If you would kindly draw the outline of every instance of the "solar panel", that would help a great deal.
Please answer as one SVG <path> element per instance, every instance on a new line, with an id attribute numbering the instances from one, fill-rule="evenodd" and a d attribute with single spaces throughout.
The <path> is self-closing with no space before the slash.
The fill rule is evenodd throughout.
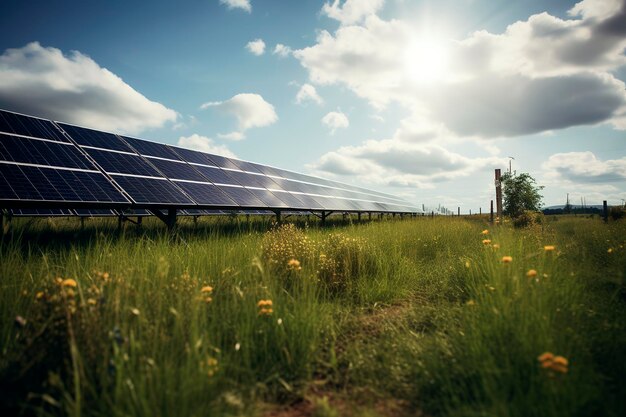
<path id="1" fill-rule="evenodd" d="M 138 155 L 114 152 L 96 149 L 87 149 L 84 150 L 96 161 L 96 163 L 108 173 L 116 173 L 158 177 L 162 177 L 162 175 L 151 165 Z"/>
<path id="2" fill-rule="evenodd" d="M 214 162 L 209 159 L 208 154 L 201 152 L 184 148 L 176 147 L 171 147 L 172 150 L 182 159 L 190 163 L 195 164 L 201 164 L 206 165 L 215 166 Z"/>
<path id="3" fill-rule="evenodd" d="M 140 203 L 154 205 L 172 204 L 183 205 L 194 205 L 194 202 L 181 192 L 175 185 L 165 178 L 157 178 L 137 177 L 115 174 L 113 178 L 131 197 L 136 203 Z"/>
<path id="4" fill-rule="evenodd" d="M 239 170 L 240 168 L 229 158 L 227 158 L 222 156 L 210 154 L 206 154 L 207 159 L 212 162 L 209 164 L 218 167 Z"/>
<path id="5" fill-rule="evenodd" d="M 52 122 L 46 120 L 5 111 L 0 109 L 0 132 L 27 136 L 41 138 L 63 142 L 68 142 L 54 125 Z"/>
<path id="6" fill-rule="evenodd" d="M 124 203 L 129 202 L 122 195 L 100 172 L 67 170 L 61 170 L 52 168 L 0 163 L 0 200 L 71 202 L 96 202 L 111 203 L 115 202 Z"/>
<path id="7" fill-rule="evenodd" d="M 36 208 L 30 209 L 18 208 L 16 209 L 11 209 L 12 215 L 18 217 L 65 217 L 74 215 L 74 211 L 70 209 L 44 209 Z"/>
<path id="8" fill-rule="evenodd" d="M 57 124 L 75 141 L 80 145 L 127 152 L 134 152 L 130 148 L 115 135 L 110 133 L 75 126 L 62 123 Z"/>
<path id="9" fill-rule="evenodd" d="M 79 217 L 112 217 L 118 215 L 114 210 L 108 209 L 78 209 L 74 210 Z"/>
<path id="10" fill-rule="evenodd" d="M 71 144 L 66 142 L 56 142 L 44 140 L 32 139 L 16 136 L 4 134 L 0 134 L 0 160 L 39 165 L 43 165 L 83 169 L 95 169 L 93 164 L 89 163 L 79 150 Z"/>
<path id="11" fill-rule="evenodd" d="M 249 188 L 245 188 L 266 206 L 274 208 L 286 208 L 291 207 L 273 193 L 265 189 Z"/>
<path id="12" fill-rule="evenodd" d="M 180 160 L 180 157 L 167 145 L 138 139 L 125 136 L 122 136 L 122 139 L 126 142 L 140 154 L 146 156 L 151 156 L 175 160 Z"/>
<path id="13" fill-rule="evenodd" d="M 184 162 L 179 162 L 150 158 L 147 160 L 152 164 L 166 177 L 173 179 L 178 179 L 194 181 L 206 181 L 206 178 L 192 166 Z"/>
<path id="14" fill-rule="evenodd" d="M 234 171 L 226 171 L 222 169 L 215 167 L 216 168 L 200 166 L 195 166 L 196 169 L 209 181 L 215 184 L 219 184 L 234 185 L 240 186 L 241 185 L 237 180 L 236 181 L 230 173 Z"/>
<path id="15" fill-rule="evenodd" d="M 25 210 L 35 206 L 38 210 L 41 204 L 21 206 L 17 202 L 84 203 L 91 204 L 54 204 L 49 210 L 68 210 L 81 216 L 112 215 L 110 209 L 93 205 L 116 203 L 116 209 L 127 206 L 128 213 L 148 212 L 147 207 L 176 208 L 182 213 L 211 213 L 229 211 L 272 213 L 271 208 L 297 212 L 324 211 L 390 211 L 399 212 L 416 209 L 403 200 L 391 195 L 277 168 L 226 157 L 144 140 L 31 117 L 0 110 L 0 200 Z"/>
<path id="16" fill-rule="evenodd" d="M 177 181 L 176 184 L 195 200 L 199 205 L 227 206 L 238 207 L 238 204 L 225 193 L 219 187 L 212 184 Z"/>
<path id="17" fill-rule="evenodd" d="M 246 189 L 241 187 L 227 186 L 219 186 L 219 189 L 223 191 L 229 197 L 238 205 L 242 207 L 264 207 L 265 204 Z"/>

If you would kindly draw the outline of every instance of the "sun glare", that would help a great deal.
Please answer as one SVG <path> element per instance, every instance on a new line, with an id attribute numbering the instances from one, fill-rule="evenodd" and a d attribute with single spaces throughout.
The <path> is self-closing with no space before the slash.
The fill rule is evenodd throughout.
<path id="1" fill-rule="evenodd" d="M 405 52 L 405 68 L 408 78 L 416 83 L 428 83 L 443 79 L 446 75 L 448 64 L 448 52 L 445 42 L 440 38 L 428 36 L 421 36 L 415 38 L 408 46 Z"/>

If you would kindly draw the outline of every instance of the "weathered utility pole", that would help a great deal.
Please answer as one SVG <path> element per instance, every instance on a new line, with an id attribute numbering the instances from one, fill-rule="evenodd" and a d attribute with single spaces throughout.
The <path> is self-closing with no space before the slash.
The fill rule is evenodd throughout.
<path id="1" fill-rule="evenodd" d="M 501 169 L 495 169 L 495 177 L 496 199 L 496 204 L 497 218 L 501 223 L 502 219 L 502 199 L 501 176 Z"/>

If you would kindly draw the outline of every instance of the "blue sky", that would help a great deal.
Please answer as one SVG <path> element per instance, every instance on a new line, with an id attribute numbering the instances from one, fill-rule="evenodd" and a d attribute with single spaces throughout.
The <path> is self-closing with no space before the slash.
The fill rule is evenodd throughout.
<path id="1" fill-rule="evenodd" d="M 626 31 L 622 28 L 626 13 L 624 0 L 544 1 L 464 0 L 446 1 L 392 0 L 291 1 L 245 0 L 56 2 L 8 0 L 0 17 L 0 107 L 162 142 L 198 148 L 390 192 L 429 207 L 461 207 L 464 212 L 487 208 L 493 195 L 493 168 L 508 168 L 508 156 L 514 156 L 513 169 L 530 173 L 544 186 L 545 204 L 563 204 L 567 192 L 573 201 L 621 203 L 626 196 L 626 59 Z"/>

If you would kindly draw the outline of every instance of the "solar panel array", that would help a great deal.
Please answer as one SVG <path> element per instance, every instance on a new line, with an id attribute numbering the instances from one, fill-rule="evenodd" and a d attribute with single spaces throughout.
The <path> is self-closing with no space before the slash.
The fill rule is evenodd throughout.
<path id="1" fill-rule="evenodd" d="M 387 194 L 273 167 L 178 147 L 37 118 L 0 110 L 0 205 L 22 209 L 24 214 L 34 210 L 60 210 L 73 209 L 79 216 L 82 209 L 87 217 L 97 212 L 110 213 L 111 208 L 142 210 L 153 208 L 176 208 L 188 213 L 213 214 L 222 210 L 265 211 L 269 210 L 414 213 L 420 210 L 405 201 Z"/>

